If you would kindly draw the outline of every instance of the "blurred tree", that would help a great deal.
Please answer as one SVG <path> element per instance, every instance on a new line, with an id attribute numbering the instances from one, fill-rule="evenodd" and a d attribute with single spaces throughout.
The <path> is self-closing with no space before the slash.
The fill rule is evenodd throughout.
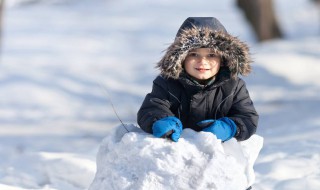
<path id="1" fill-rule="evenodd" d="M 320 13 L 320 0 L 311 0 L 314 1 L 319 10 L 319 13 Z M 320 15 L 319 15 L 320 16 Z M 320 18 L 320 17 L 319 18 Z"/>
<path id="2" fill-rule="evenodd" d="M 276 38 L 280 38 L 283 36 L 279 26 L 274 12 L 272 0 L 237 0 L 237 6 L 244 11 L 246 18 L 249 22 L 253 28 L 258 40 L 263 41 Z"/>

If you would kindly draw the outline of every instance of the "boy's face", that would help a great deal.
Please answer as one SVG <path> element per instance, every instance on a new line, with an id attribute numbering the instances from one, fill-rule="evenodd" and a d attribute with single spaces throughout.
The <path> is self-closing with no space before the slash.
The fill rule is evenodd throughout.
<path id="1" fill-rule="evenodd" d="M 219 71 L 221 62 L 221 58 L 214 53 L 211 48 L 199 48 L 191 50 L 190 50 L 184 62 L 184 67 L 186 72 L 190 75 L 196 79 L 201 80 L 205 80 L 210 78 L 216 75 Z"/>

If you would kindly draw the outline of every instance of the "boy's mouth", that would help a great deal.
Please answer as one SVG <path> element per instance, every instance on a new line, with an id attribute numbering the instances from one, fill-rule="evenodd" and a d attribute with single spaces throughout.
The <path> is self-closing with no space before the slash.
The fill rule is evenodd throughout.
<path id="1" fill-rule="evenodd" d="M 194 68 L 197 70 L 201 72 L 209 71 L 211 69 L 201 68 Z"/>

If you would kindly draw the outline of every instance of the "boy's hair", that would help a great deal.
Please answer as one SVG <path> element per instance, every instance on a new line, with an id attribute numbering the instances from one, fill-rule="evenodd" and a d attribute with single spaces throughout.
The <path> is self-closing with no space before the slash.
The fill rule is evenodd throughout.
<path id="1" fill-rule="evenodd" d="M 190 17 L 184 21 L 178 31 L 175 40 L 167 49 L 162 59 L 157 64 L 157 68 L 161 70 L 161 75 L 167 78 L 171 78 L 178 79 L 183 69 L 183 62 L 189 51 L 198 48 L 211 48 L 224 60 L 225 64 L 229 69 L 232 77 L 237 77 L 238 74 L 247 75 L 251 72 L 251 59 L 248 46 L 237 38 L 229 34 L 221 23 L 215 17 Z"/>

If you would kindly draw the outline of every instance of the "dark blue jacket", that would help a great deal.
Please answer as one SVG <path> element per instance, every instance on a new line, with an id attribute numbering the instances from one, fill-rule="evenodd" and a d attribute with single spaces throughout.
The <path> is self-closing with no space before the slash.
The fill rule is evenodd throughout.
<path id="1" fill-rule="evenodd" d="M 181 120 L 184 128 L 190 128 L 197 131 L 202 131 L 201 127 L 197 126 L 197 123 L 203 120 L 210 119 L 218 119 L 224 117 L 228 117 L 236 123 L 237 127 L 237 132 L 236 137 L 239 141 L 248 139 L 253 134 L 256 132 L 258 120 L 258 116 L 250 97 L 244 81 L 239 78 L 232 78 L 219 72 L 219 73 L 214 82 L 206 86 L 198 84 L 190 78 L 184 75 L 178 79 L 167 79 L 159 75 L 154 81 L 153 84 L 152 92 L 147 95 L 138 113 L 137 121 L 141 128 L 148 133 L 152 133 L 152 126 L 155 121 L 168 116 L 176 116 Z"/>

